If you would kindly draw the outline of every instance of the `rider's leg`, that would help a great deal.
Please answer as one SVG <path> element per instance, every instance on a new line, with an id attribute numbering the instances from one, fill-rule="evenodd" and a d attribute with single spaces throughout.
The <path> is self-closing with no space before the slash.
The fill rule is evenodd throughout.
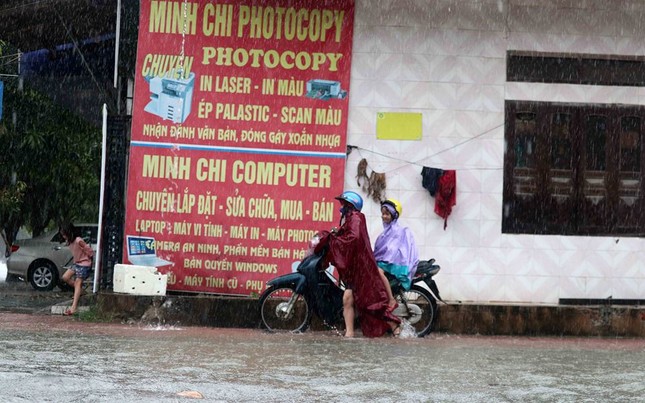
<path id="1" fill-rule="evenodd" d="M 390 321 L 388 321 L 388 325 L 390 326 L 393 336 L 397 337 L 400 335 L 401 331 L 401 324 L 396 322 Z"/>
<path id="2" fill-rule="evenodd" d="M 380 268 L 379 267 L 378 271 L 385 288 L 389 301 L 389 307 L 393 309 L 396 304 L 396 300 L 393 295 L 390 284 L 382 269 Z"/>
<path id="3" fill-rule="evenodd" d="M 345 337 L 354 337 L 354 321 L 355 317 L 353 293 L 351 289 L 346 289 L 343 296 L 343 314 L 345 322 L 346 330 Z"/>

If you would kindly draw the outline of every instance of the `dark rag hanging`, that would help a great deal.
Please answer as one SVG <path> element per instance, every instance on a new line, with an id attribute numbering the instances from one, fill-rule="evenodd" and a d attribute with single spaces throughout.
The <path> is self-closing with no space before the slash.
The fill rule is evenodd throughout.
<path id="1" fill-rule="evenodd" d="M 434 212 L 444 219 L 444 230 L 447 228 L 447 217 L 451 214 L 452 208 L 456 203 L 456 171 L 452 170 L 446 170 L 439 178 L 438 183 L 438 187 L 435 200 Z"/>
<path id="2" fill-rule="evenodd" d="M 421 173 L 422 177 L 422 186 L 427 189 L 432 197 L 436 197 L 435 196 L 438 186 L 438 180 L 444 172 L 442 169 L 433 168 L 424 166 Z"/>

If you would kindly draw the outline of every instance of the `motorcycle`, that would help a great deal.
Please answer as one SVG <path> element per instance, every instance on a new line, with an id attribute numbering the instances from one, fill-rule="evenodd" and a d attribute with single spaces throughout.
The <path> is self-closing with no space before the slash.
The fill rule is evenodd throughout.
<path id="1" fill-rule="evenodd" d="M 342 299 L 345 287 L 322 265 L 325 253 L 313 254 L 303 259 L 295 272 L 280 276 L 267 282 L 267 288 L 259 298 L 261 325 L 269 331 L 305 332 L 309 327 L 313 316 L 317 316 L 328 327 L 337 329 L 344 326 Z M 441 300 L 436 282 L 433 278 L 440 270 L 440 266 L 435 263 L 435 258 L 425 261 L 420 261 L 409 291 L 405 290 L 398 280 L 386 273 L 398 306 L 392 313 L 413 327 L 418 337 L 422 337 L 432 332 L 438 313 L 437 300 Z M 423 282 L 427 287 L 422 286 Z"/>

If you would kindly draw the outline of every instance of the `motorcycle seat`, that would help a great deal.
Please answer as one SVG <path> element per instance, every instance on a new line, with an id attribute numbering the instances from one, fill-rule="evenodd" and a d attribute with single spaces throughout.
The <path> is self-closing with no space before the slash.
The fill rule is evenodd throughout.
<path id="1" fill-rule="evenodd" d="M 440 270 L 440 266 L 435 264 L 434 265 L 435 259 L 431 259 L 426 261 L 419 261 L 415 275 L 415 277 L 425 276 L 430 275 L 428 276 L 433 276 L 437 274 Z"/>

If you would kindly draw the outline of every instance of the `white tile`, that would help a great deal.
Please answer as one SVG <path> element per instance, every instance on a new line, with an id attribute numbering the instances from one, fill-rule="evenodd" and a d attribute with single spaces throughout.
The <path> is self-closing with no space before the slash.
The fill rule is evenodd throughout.
<path id="1" fill-rule="evenodd" d="M 642 281 L 642 279 L 636 279 L 639 288 L 638 289 L 638 294 L 640 295 L 639 299 L 643 299 L 643 295 L 645 295 L 645 281 Z"/>
<path id="2" fill-rule="evenodd" d="M 401 83 L 398 81 L 381 81 L 379 85 L 374 88 L 374 97 L 373 106 L 381 109 L 381 111 L 386 111 L 394 105 L 400 105 L 402 100 L 401 87 Z"/>
<path id="3" fill-rule="evenodd" d="M 373 32 L 376 36 L 375 48 L 374 49 L 376 53 L 401 53 L 403 44 L 408 43 L 410 37 L 414 34 L 415 29 L 411 27 L 401 26 L 377 26 Z"/>
<path id="4" fill-rule="evenodd" d="M 434 203 L 428 205 L 428 208 L 433 214 L 428 216 L 425 228 L 425 237 L 428 246 L 437 248 L 454 246 L 452 238 L 453 232 L 452 226 L 448 225 L 445 231 L 443 227 L 444 222 L 442 218 L 433 213 Z"/>
<path id="5" fill-rule="evenodd" d="M 480 238 L 479 245 L 483 248 L 500 248 L 503 246 L 503 242 L 501 230 L 501 220 L 492 220 L 482 219 L 480 222 Z"/>
<path id="6" fill-rule="evenodd" d="M 427 55 L 421 54 L 407 53 L 409 54 L 403 53 L 401 60 L 401 69 L 399 77 L 403 80 L 421 83 L 422 82 L 429 82 L 430 69 L 431 61 L 431 57 Z"/>
<path id="7" fill-rule="evenodd" d="M 612 277 L 614 260 L 614 255 L 606 251 L 598 250 L 588 250 L 584 256 L 584 262 L 586 270 L 585 275 L 590 277 L 599 278 L 605 278 Z"/>
<path id="8" fill-rule="evenodd" d="M 475 84 L 456 84 L 456 101 L 455 108 L 459 110 L 468 111 L 479 111 L 484 110 L 484 105 L 482 92 L 483 86 Z"/>
<path id="9" fill-rule="evenodd" d="M 633 252 L 621 251 L 607 254 L 611 260 L 611 264 L 606 268 L 605 272 L 607 278 L 628 278 L 633 279 L 634 277 L 643 276 L 642 261 L 640 258 L 642 257 L 640 252 Z"/>
<path id="10" fill-rule="evenodd" d="M 569 270 L 568 269 L 571 264 L 577 264 L 584 256 L 575 251 L 565 250 L 544 250 L 536 249 L 532 251 L 532 261 L 533 265 L 530 272 L 527 272 L 528 275 L 545 276 L 550 276 L 559 277 L 568 274 Z"/>
<path id="11" fill-rule="evenodd" d="M 478 40 L 464 41 L 464 44 L 469 47 L 464 47 L 466 54 L 476 56 L 500 58 L 505 61 L 506 52 L 508 48 L 508 40 L 507 38 L 508 32 L 501 32 L 479 31 L 478 30 L 477 35 Z"/>
<path id="12" fill-rule="evenodd" d="M 358 106 L 352 107 L 350 105 L 348 119 L 348 133 L 352 135 L 355 134 L 369 135 L 370 143 L 375 138 L 375 131 L 376 113 L 371 108 Z M 352 138 L 348 137 L 348 143 L 351 144 L 349 140 Z"/>
<path id="13" fill-rule="evenodd" d="M 455 129 L 456 133 L 459 137 L 470 138 L 481 137 L 487 139 L 504 139 L 504 112 L 474 111 L 456 111 L 454 117 L 456 126 Z"/>
<path id="14" fill-rule="evenodd" d="M 458 28 L 466 30 L 476 30 L 503 31 L 505 28 L 505 14 L 504 6 L 500 7 L 501 3 L 489 1 L 474 1 L 470 2 L 462 1 L 454 3 L 459 14 L 458 23 Z"/>
<path id="15" fill-rule="evenodd" d="M 469 168 L 477 168 L 482 166 L 483 152 L 482 154 L 483 141 L 480 139 L 475 139 L 471 141 L 462 141 L 456 142 L 454 150 L 456 161 L 458 161 L 458 166 Z"/>
<path id="16" fill-rule="evenodd" d="M 580 298 L 591 299 L 605 299 L 611 297 L 613 297 L 614 291 L 611 287 L 611 283 L 609 283 L 606 279 L 595 277 L 584 277 L 585 284 L 584 295 Z"/>
<path id="17" fill-rule="evenodd" d="M 433 55 L 429 58 L 428 71 L 428 75 L 427 79 L 432 82 L 447 83 L 457 83 L 457 72 L 455 68 L 457 61 L 457 56 L 451 55 Z"/>
<path id="18" fill-rule="evenodd" d="M 500 232 L 501 230 L 501 215 L 502 211 L 503 199 L 501 194 L 486 193 L 480 195 L 481 204 L 480 215 L 481 219 L 486 220 L 494 220 L 500 222 Z"/>
<path id="19" fill-rule="evenodd" d="M 447 218 L 447 228 L 451 228 L 452 232 L 452 245 L 457 246 L 471 248 L 479 248 L 480 220 L 466 219 L 457 219 L 458 215 L 453 209 L 453 214 Z"/>
<path id="20" fill-rule="evenodd" d="M 372 53 L 352 52 L 351 69 L 351 78 L 353 82 L 358 79 L 363 80 L 372 80 L 375 78 L 374 67 L 374 57 Z"/>
<path id="21" fill-rule="evenodd" d="M 502 195 L 503 187 L 503 172 L 500 164 L 499 169 L 495 166 L 488 167 L 483 164 L 485 168 L 481 170 L 481 187 L 480 191 L 483 193 L 488 193 L 498 195 Z M 500 210 L 497 216 L 501 218 L 502 211 L 500 206 Z"/>
<path id="22" fill-rule="evenodd" d="M 477 248 L 469 247 L 453 247 L 451 249 L 452 253 L 450 263 L 456 273 L 457 272 L 464 274 L 483 274 L 481 271 L 481 266 L 479 263 L 479 256 Z"/>
<path id="23" fill-rule="evenodd" d="M 376 34 L 376 27 L 370 26 L 359 25 L 355 25 L 354 28 L 353 35 L 352 52 L 372 54 L 375 52 L 377 39 Z"/>
<path id="24" fill-rule="evenodd" d="M 404 54 L 411 55 L 427 55 L 437 53 L 432 50 L 435 48 L 434 42 L 436 41 L 436 37 L 441 34 L 441 32 L 430 28 L 426 26 L 415 26 L 411 33 L 405 38 L 405 42 L 401 44 L 401 50 Z"/>
<path id="25" fill-rule="evenodd" d="M 430 100 L 429 96 L 430 90 L 430 82 L 404 81 L 401 84 L 401 102 L 400 106 L 403 108 L 418 109 L 426 109 L 430 108 Z"/>
<path id="26" fill-rule="evenodd" d="M 504 234 L 502 238 L 503 238 L 504 246 L 511 248 L 517 248 L 529 250 L 533 249 L 536 236 L 531 234 Z"/>
<path id="27" fill-rule="evenodd" d="M 497 303 L 508 300 L 507 291 L 506 278 L 502 276 L 493 276 L 489 275 L 479 277 L 477 299 L 486 303 Z"/>
<path id="28" fill-rule="evenodd" d="M 577 248 L 570 238 L 566 236 L 552 235 L 541 235 L 535 237 L 534 249 L 560 250 L 572 250 Z"/>
<path id="29" fill-rule="evenodd" d="M 402 80 L 403 60 L 403 55 L 399 53 L 382 53 L 380 52 L 373 56 L 374 70 L 374 79 L 377 80 L 372 82 L 372 86 L 376 81 L 380 84 L 374 87 L 378 90 L 382 82 L 388 80 Z M 398 105 L 397 103 L 393 102 L 388 105 Z"/>
<path id="30" fill-rule="evenodd" d="M 506 278 L 504 276 L 492 275 L 483 275 L 474 277 L 478 280 L 477 300 L 487 303 L 494 303 L 508 299 L 505 296 L 507 287 L 505 283 Z"/>
<path id="31" fill-rule="evenodd" d="M 457 180 L 458 198 L 461 193 L 480 193 L 481 185 L 481 172 L 476 169 L 462 169 L 457 172 Z"/>
<path id="32" fill-rule="evenodd" d="M 348 144 L 366 149 L 371 149 L 374 141 L 374 134 L 353 134 L 348 140 Z M 352 151 L 352 155 L 354 153 L 358 154 L 358 151 Z"/>
<path id="33" fill-rule="evenodd" d="M 352 79 L 349 94 L 350 116 L 355 108 L 362 107 L 369 107 L 374 105 L 375 89 L 373 84 L 373 80 Z"/>
<path id="34" fill-rule="evenodd" d="M 645 43 L 641 37 L 615 37 L 611 39 L 615 45 L 615 50 L 616 54 L 625 55 L 630 55 L 641 56 L 645 55 Z"/>
<path id="35" fill-rule="evenodd" d="M 583 277 L 561 277 L 559 280 L 559 286 L 560 290 L 558 298 L 569 299 L 586 298 L 586 279 Z"/>
<path id="36" fill-rule="evenodd" d="M 645 36 L 645 28 L 642 23 L 643 12 L 633 12 L 636 10 L 630 9 L 623 9 L 615 12 L 617 13 L 613 15 L 615 21 L 620 21 L 620 24 L 606 24 L 604 25 L 615 26 L 615 35 L 626 37 L 633 37 L 642 40 Z M 643 6 L 642 1 L 639 6 Z M 633 4 L 637 4 L 640 2 L 636 2 Z M 607 16 L 611 17 L 612 15 Z"/>
<path id="37" fill-rule="evenodd" d="M 477 252 L 479 267 L 476 273 L 480 274 L 495 275 L 501 276 L 505 274 L 508 258 L 507 251 L 501 248 L 488 247 L 484 248 L 480 248 Z"/>
<path id="38" fill-rule="evenodd" d="M 559 295 L 559 281 L 556 277 L 544 276 L 512 276 L 507 279 L 505 290 L 507 291 L 506 301 L 521 303 L 557 303 Z"/>
<path id="39" fill-rule="evenodd" d="M 457 3 L 451 0 L 438 0 L 434 2 L 431 2 L 432 6 L 429 10 L 429 17 L 428 22 L 431 27 L 449 29 L 458 27 L 459 15 L 455 6 Z"/>
<path id="40" fill-rule="evenodd" d="M 640 282 L 633 278 L 618 278 L 608 279 L 607 282 L 608 287 L 611 291 L 611 295 L 613 299 L 643 299 L 643 295 L 641 292 Z"/>
<path id="41" fill-rule="evenodd" d="M 457 112 L 446 109 L 441 109 L 437 110 L 430 110 L 423 114 L 423 128 L 424 138 L 449 137 L 453 137 L 456 133 L 455 127 L 457 120 Z"/>
<path id="42" fill-rule="evenodd" d="M 436 280 L 443 299 L 447 301 L 461 302 L 464 303 L 477 301 L 478 278 L 471 276 L 466 276 L 459 274 L 443 273 L 443 265 L 442 270 L 437 276 Z"/>

